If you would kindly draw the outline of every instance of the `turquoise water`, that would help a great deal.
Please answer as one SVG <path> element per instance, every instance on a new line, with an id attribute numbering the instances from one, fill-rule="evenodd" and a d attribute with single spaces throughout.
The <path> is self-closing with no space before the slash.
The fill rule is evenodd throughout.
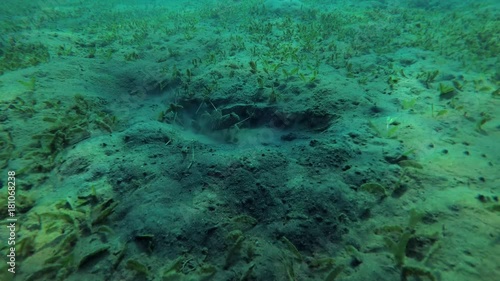
<path id="1" fill-rule="evenodd" d="M 500 4 L 496 1 L 326 1 L 300 0 L 196 1 L 53 1 L 8 1 L 0 9 L 0 151 L 2 220 L 6 223 L 0 234 L 4 262 L 0 266 L 0 280 L 325 280 L 488 280 L 499 279 L 500 228 L 499 205 L 500 125 L 499 121 L 500 87 Z"/>

